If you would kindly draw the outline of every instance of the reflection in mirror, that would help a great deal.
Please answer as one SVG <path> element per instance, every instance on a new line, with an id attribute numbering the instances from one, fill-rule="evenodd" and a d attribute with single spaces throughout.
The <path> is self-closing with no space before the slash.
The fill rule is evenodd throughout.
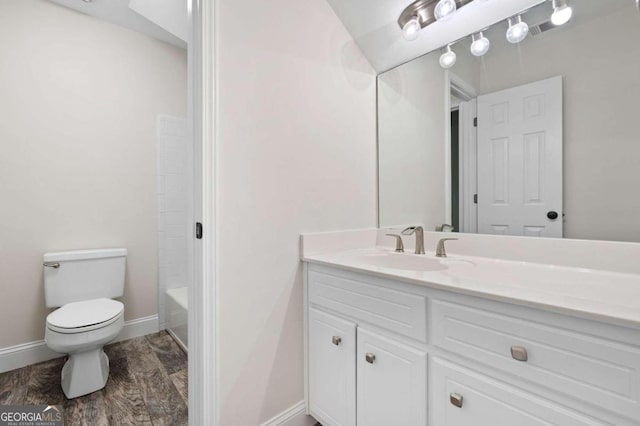
<path id="1" fill-rule="evenodd" d="M 471 36 L 450 46 L 457 56 L 454 65 L 440 59 L 445 49 L 425 55 L 378 76 L 379 163 L 379 218 L 381 228 L 420 224 L 431 230 L 450 223 L 457 232 L 628 241 L 640 241 L 640 130 L 637 113 L 640 96 L 640 15 L 633 0 L 583 0 L 572 2 L 573 16 L 565 25 L 552 24 L 553 2 L 546 2 L 520 15 L 530 30 L 521 42 L 512 30 L 508 41 L 508 22 L 498 23 L 482 33 L 491 43 L 487 53 L 476 58 L 471 52 Z"/>

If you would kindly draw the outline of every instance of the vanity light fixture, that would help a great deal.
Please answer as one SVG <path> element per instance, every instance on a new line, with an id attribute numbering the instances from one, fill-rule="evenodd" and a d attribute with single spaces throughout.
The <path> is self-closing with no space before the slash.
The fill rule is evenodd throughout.
<path id="1" fill-rule="evenodd" d="M 473 55 L 478 57 L 482 56 L 487 53 L 490 47 L 490 43 L 489 39 L 485 37 L 482 31 L 472 35 L 472 42 L 470 50 Z"/>
<path id="2" fill-rule="evenodd" d="M 403 33 L 403 37 L 408 41 L 412 41 L 417 39 L 419 35 L 419 31 L 421 30 L 421 26 L 420 21 L 417 15 L 407 21 L 402 28 Z"/>
<path id="3" fill-rule="evenodd" d="M 442 49 L 442 53 L 439 60 L 440 66 L 445 69 L 451 68 L 456 63 L 457 57 L 455 52 L 451 48 L 451 43 Z"/>
<path id="4" fill-rule="evenodd" d="M 552 4 L 553 6 L 553 13 L 551 17 L 551 21 L 554 25 L 558 26 L 562 25 L 566 23 L 571 19 L 573 11 L 572 10 L 568 3 L 568 0 L 553 0 Z"/>
<path id="5" fill-rule="evenodd" d="M 435 19 L 440 20 L 450 15 L 455 12 L 457 7 L 456 0 L 439 0 L 435 7 L 434 11 Z"/>
<path id="6" fill-rule="evenodd" d="M 506 37 L 509 42 L 514 44 L 523 41 L 526 37 L 529 31 L 529 27 L 527 23 L 523 21 L 521 15 L 516 16 L 508 19 L 508 29 L 506 33 Z"/>
<path id="7" fill-rule="evenodd" d="M 397 22 L 403 33 L 404 38 L 410 41 L 419 38 L 419 31 L 441 19 L 451 15 L 456 10 L 474 0 L 415 0 L 405 8 L 398 18 Z"/>

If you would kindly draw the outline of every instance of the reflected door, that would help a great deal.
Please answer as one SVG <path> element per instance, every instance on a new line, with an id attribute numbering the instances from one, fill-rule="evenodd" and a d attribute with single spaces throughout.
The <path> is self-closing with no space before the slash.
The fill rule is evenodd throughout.
<path id="1" fill-rule="evenodd" d="M 562 77 L 556 77 L 478 97 L 478 233 L 548 237 L 563 237 L 562 200 Z"/>

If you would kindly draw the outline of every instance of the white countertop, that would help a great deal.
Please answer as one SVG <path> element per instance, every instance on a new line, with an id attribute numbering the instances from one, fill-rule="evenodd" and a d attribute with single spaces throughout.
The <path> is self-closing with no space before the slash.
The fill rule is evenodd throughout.
<path id="1" fill-rule="evenodd" d="M 410 252 L 397 254 L 387 247 L 365 248 L 318 254 L 303 255 L 303 261 L 397 280 L 413 284 L 529 306 L 632 327 L 640 329 L 640 274 L 622 273 L 590 269 L 469 256 L 451 255 L 447 258 L 446 269 L 431 271 L 419 271 L 385 268 L 363 261 L 367 256 L 385 254 L 393 256 L 419 256 Z M 428 252 L 423 257 L 436 259 L 434 252 Z"/>

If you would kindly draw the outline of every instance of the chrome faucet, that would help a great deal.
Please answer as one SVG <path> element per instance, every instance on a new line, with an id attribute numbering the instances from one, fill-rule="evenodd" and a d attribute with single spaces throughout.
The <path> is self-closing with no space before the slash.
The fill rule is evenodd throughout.
<path id="1" fill-rule="evenodd" d="M 411 226 L 404 229 L 401 233 L 403 235 L 411 235 L 415 234 L 416 241 L 415 244 L 415 254 L 420 254 L 425 255 L 424 242 L 424 232 L 423 227 L 419 226 Z"/>
<path id="2" fill-rule="evenodd" d="M 436 249 L 436 257 L 443 257 L 441 258 L 447 257 L 446 251 L 445 248 L 445 242 L 448 241 L 455 240 L 459 240 L 456 238 L 443 238 L 438 241 Z"/>

